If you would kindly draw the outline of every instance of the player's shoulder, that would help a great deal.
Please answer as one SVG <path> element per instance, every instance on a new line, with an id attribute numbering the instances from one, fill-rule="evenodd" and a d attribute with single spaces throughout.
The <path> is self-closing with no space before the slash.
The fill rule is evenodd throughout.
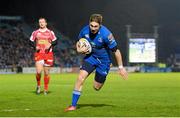
<path id="1" fill-rule="evenodd" d="M 86 32 L 84 33 L 89 32 L 89 25 L 84 26 L 81 30 L 81 32 Z"/>
<path id="2" fill-rule="evenodd" d="M 111 32 L 108 28 L 103 25 L 101 25 L 100 32 L 103 36 L 109 36 L 107 35 L 111 34 Z"/>
<path id="3" fill-rule="evenodd" d="M 40 31 L 39 29 L 39 32 L 44 33 L 52 34 L 55 35 L 54 31 L 50 29 L 47 28 L 45 31 Z"/>
<path id="4" fill-rule="evenodd" d="M 100 31 L 105 34 L 108 33 L 112 32 L 106 27 L 107 26 L 101 25 L 101 26 Z"/>
<path id="5" fill-rule="evenodd" d="M 39 29 L 37 29 L 33 31 L 32 34 L 32 35 L 36 35 L 39 31 Z"/>
<path id="6" fill-rule="evenodd" d="M 47 28 L 46 31 L 47 32 L 53 32 L 53 30 Z"/>
<path id="7" fill-rule="evenodd" d="M 39 29 L 37 29 L 32 32 L 35 33 L 39 32 Z"/>
<path id="8" fill-rule="evenodd" d="M 49 32 L 54 35 L 55 35 L 54 31 L 50 29 L 47 29 L 48 31 Z"/>

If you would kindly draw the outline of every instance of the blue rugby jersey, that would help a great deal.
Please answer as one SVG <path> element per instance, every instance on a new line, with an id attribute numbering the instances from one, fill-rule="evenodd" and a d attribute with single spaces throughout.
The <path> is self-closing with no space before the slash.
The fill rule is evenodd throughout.
<path id="1" fill-rule="evenodd" d="M 112 34 L 105 26 L 101 25 L 99 30 L 97 34 L 94 38 L 95 39 L 91 39 L 90 34 L 90 29 L 88 24 L 87 26 L 86 26 L 80 31 L 78 39 L 82 38 L 86 38 L 90 43 L 92 47 L 92 54 L 91 52 L 88 56 L 87 54 L 84 59 L 88 61 L 89 60 L 93 61 L 92 58 L 92 57 L 100 61 L 100 62 L 111 63 L 110 50 L 116 46 L 117 46 L 117 44 Z"/>

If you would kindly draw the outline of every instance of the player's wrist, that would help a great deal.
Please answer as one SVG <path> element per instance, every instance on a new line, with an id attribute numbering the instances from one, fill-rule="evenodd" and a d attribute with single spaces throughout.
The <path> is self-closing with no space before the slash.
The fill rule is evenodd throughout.
<path id="1" fill-rule="evenodd" d="M 119 69 L 123 69 L 124 68 L 123 65 L 119 65 L 118 68 Z"/>

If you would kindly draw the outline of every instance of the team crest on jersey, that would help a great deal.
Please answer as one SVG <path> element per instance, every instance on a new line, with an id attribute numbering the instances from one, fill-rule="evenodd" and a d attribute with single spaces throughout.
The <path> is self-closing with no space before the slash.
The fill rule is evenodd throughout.
<path id="1" fill-rule="evenodd" d="M 85 34 L 85 37 L 88 38 L 89 38 L 89 34 Z"/>
<path id="2" fill-rule="evenodd" d="M 98 40 L 101 44 L 103 42 L 102 38 L 100 38 L 102 37 L 98 38 Z"/>

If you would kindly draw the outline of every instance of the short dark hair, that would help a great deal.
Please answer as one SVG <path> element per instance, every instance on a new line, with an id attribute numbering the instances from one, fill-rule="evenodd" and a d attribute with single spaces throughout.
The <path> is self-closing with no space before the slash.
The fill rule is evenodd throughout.
<path id="1" fill-rule="evenodd" d="M 90 17 L 89 22 L 96 22 L 100 24 L 102 24 L 102 20 L 103 18 L 101 14 L 92 14 Z"/>
<path id="2" fill-rule="evenodd" d="M 42 19 L 44 19 L 47 23 L 47 19 L 43 17 L 40 17 L 39 20 Z"/>

